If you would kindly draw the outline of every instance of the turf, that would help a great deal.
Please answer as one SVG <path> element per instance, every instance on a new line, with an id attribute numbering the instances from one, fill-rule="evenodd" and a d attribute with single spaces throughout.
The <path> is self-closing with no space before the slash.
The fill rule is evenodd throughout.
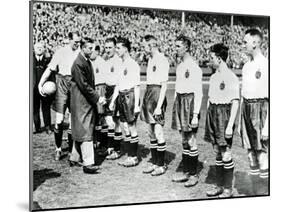
<path id="1" fill-rule="evenodd" d="M 87 175 L 83 173 L 81 168 L 77 167 L 73 168 L 68 166 L 66 153 L 62 160 L 58 162 L 54 161 L 54 136 L 43 133 L 33 135 L 32 148 L 33 146 L 33 172 L 34 176 L 33 195 L 33 209 L 45 209 L 74 207 L 95 206 L 138 203 L 183 200 L 206 199 L 206 189 L 210 188 L 215 181 L 215 155 L 211 145 L 203 140 L 206 110 L 206 98 L 208 85 L 204 85 L 204 96 L 202 104 L 200 124 L 197 137 L 199 152 L 199 164 L 198 168 L 200 179 L 199 183 L 194 187 L 190 188 L 186 188 L 180 183 L 173 183 L 171 180 L 174 173 L 181 170 L 180 164 L 182 147 L 180 133 L 171 129 L 171 116 L 174 94 L 173 85 L 167 92 L 168 106 L 166 116 L 166 121 L 164 131 L 167 144 L 167 152 L 165 160 L 168 164 L 168 169 L 165 175 L 157 177 L 153 177 L 149 175 L 145 175 L 141 172 L 150 158 L 149 149 L 149 143 L 145 123 L 139 120 L 137 124 L 140 140 L 138 154 L 141 159 L 139 166 L 131 168 L 126 168 L 118 166 L 117 161 L 97 160 L 101 165 L 101 170 L 99 174 L 93 175 Z M 235 131 L 233 146 L 233 156 L 236 164 L 235 169 L 234 196 L 248 196 L 250 187 L 248 172 L 248 162 L 246 152 L 241 146 L 241 140 Z M 66 148 L 68 146 L 65 141 L 62 147 Z"/>

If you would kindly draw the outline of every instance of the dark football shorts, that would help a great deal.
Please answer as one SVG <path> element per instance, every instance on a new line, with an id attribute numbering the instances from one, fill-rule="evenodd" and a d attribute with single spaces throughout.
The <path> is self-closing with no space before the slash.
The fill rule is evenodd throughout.
<path id="1" fill-rule="evenodd" d="M 95 84 L 95 89 L 99 95 L 99 96 L 104 97 L 105 97 L 106 89 L 106 85 L 104 84 L 97 84 L 96 86 Z M 105 112 L 105 106 L 103 105 L 97 104 L 97 113 L 101 115 L 103 115 Z"/>
<path id="2" fill-rule="evenodd" d="M 232 145 L 232 138 L 225 138 L 225 131 L 228 124 L 231 112 L 231 103 L 227 104 L 212 104 L 211 101 L 207 110 L 206 118 L 205 131 L 204 139 L 208 142 L 212 143 L 215 147 L 215 145 L 222 146 L 226 146 L 231 147 Z"/>
<path id="3" fill-rule="evenodd" d="M 64 76 L 60 74 L 57 74 L 56 77 L 56 82 L 57 90 L 56 90 L 54 102 L 53 101 L 52 108 L 53 110 L 59 113 L 64 114 L 67 108 L 68 108 L 70 112 L 70 95 L 71 81 L 71 77 L 70 75 L 66 75 Z"/>
<path id="4" fill-rule="evenodd" d="M 267 152 L 268 146 L 268 141 L 265 141 L 261 139 L 262 135 L 262 131 L 268 111 L 268 99 L 245 99 L 244 97 L 241 110 L 242 114 L 241 121 L 241 127 L 242 143 L 243 147 L 247 149 L 260 150 Z"/>
<path id="5" fill-rule="evenodd" d="M 104 114 L 107 116 L 114 116 L 112 115 L 116 114 L 116 106 L 113 111 L 110 111 L 109 109 L 109 105 L 112 99 L 115 87 L 115 85 L 106 85 L 105 88 L 105 95 L 107 103 L 104 106 L 104 110 L 105 108 Z"/>
<path id="6" fill-rule="evenodd" d="M 137 119 L 137 114 L 134 113 L 135 101 L 134 88 L 130 88 L 132 89 L 121 91 L 119 91 L 119 96 L 117 100 L 116 101 L 116 109 L 119 113 L 121 122 L 126 122 L 130 124 L 136 121 Z"/>
<path id="7" fill-rule="evenodd" d="M 172 122 L 171 127 L 172 129 L 187 132 L 192 132 L 191 123 L 193 117 L 194 103 L 194 93 L 192 93 L 186 94 L 188 93 L 181 94 L 177 93 L 176 96 L 173 107 L 172 116 Z"/>
<path id="8" fill-rule="evenodd" d="M 164 126 L 165 122 L 165 114 L 167 105 L 167 101 L 166 96 L 161 107 L 161 114 L 156 116 L 153 115 L 155 109 L 156 109 L 158 101 L 160 94 L 161 86 L 159 85 L 147 85 L 147 86 L 143 99 L 142 107 L 141 112 L 141 120 L 144 121 L 149 124 L 159 124 L 163 126 Z"/>

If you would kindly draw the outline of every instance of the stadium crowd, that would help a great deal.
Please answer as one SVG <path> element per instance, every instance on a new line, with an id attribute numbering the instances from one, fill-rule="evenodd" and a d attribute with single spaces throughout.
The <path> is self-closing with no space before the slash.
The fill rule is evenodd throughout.
<path id="1" fill-rule="evenodd" d="M 233 25 L 232 28 L 229 24 L 222 25 L 214 24 L 210 25 L 202 20 L 186 18 L 185 24 L 183 28 L 181 22 L 181 13 L 174 11 L 152 11 L 143 9 L 121 8 L 111 8 L 99 6 L 78 6 L 62 4 L 35 3 L 33 10 L 33 36 L 34 42 L 43 40 L 47 48 L 47 54 L 52 55 L 58 47 L 68 43 L 67 36 L 69 32 L 76 30 L 82 33 L 82 36 L 92 37 L 103 48 L 106 37 L 116 37 L 120 36 L 128 38 L 132 43 L 132 47 L 131 56 L 141 64 L 146 65 L 147 59 L 144 55 L 144 51 L 141 45 L 141 41 L 146 34 L 151 34 L 157 37 L 161 51 L 168 56 L 171 67 L 176 65 L 175 39 L 180 33 L 184 33 L 192 39 L 192 49 L 191 54 L 194 56 L 201 66 L 205 65 L 209 58 L 207 49 L 214 43 L 224 42 L 230 49 L 230 55 L 228 63 L 232 68 L 241 68 L 244 63 L 241 49 L 242 35 L 248 27 L 241 25 Z M 267 54 L 268 42 L 268 30 L 264 27 L 260 28 L 265 37 L 263 47 L 263 51 L 265 55 Z"/>

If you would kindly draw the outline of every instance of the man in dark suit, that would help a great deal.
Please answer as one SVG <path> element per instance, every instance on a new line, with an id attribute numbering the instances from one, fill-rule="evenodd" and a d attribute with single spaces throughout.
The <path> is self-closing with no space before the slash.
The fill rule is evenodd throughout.
<path id="1" fill-rule="evenodd" d="M 51 99 L 50 95 L 45 97 L 41 96 L 38 90 L 38 84 L 40 80 L 43 73 L 47 67 L 49 62 L 50 62 L 50 58 L 46 58 L 44 54 L 45 49 L 43 43 L 38 42 L 34 45 L 33 64 L 33 115 L 35 128 L 35 132 L 33 133 L 37 133 L 41 132 L 40 110 L 40 106 L 41 104 L 43 117 L 46 133 L 49 134 L 51 133 L 50 129 L 51 123 L 51 116 L 50 111 Z"/>
<path id="2" fill-rule="evenodd" d="M 81 39 L 81 51 L 78 55 L 72 66 L 71 71 L 72 78 L 71 83 L 71 95 L 70 99 L 71 115 L 72 135 L 74 143 L 70 160 L 70 165 L 77 165 L 82 159 L 84 173 L 93 174 L 99 169 L 95 165 L 94 154 L 93 139 L 93 135 L 95 127 L 95 120 L 97 116 L 96 104 L 100 104 L 102 105 L 106 103 L 105 97 L 100 97 L 98 93 L 95 89 L 95 81 L 92 67 L 91 63 L 89 59 L 93 51 L 94 44 L 92 39 L 88 38 Z"/>

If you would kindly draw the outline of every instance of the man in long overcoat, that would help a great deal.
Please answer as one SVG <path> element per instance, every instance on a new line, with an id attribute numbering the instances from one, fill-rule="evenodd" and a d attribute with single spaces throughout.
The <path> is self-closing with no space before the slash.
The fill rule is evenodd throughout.
<path id="1" fill-rule="evenodd" d="M 81 51 L 74 62 L 71 69 L 72 80 L 71 85 L 71 113 L 72 135 L 74 142 L 72 153 L 70 159 L 70 165 L 77 165 L 82 159 L 83 165 L 83 172 L 91 174 L 95 173 L 99 168 L 95 166 L 93 140 L 93 135 L 95 124 L 95 119 L 97 115 L 96 108 L 96 104 L 105 104 L 105 97 L 100 97 L 95 89 L 95 82 L 92 68 L 91 63 L 89 60 L 93 50 L 93 40 L 89 38 L 85 38 L 81 40 Z"/>

